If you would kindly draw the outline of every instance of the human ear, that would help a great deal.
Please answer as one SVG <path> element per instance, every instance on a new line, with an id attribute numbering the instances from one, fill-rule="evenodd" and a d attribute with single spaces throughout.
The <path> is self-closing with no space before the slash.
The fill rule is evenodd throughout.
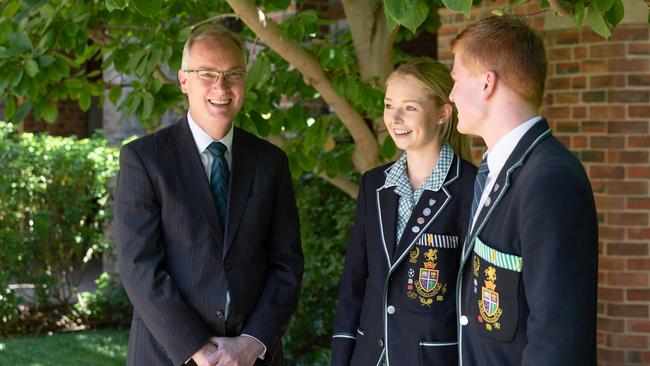
<path id="1" fill-rule="evenodd" d="M 493 71 L 489 71 L 484 74 L 483 80 L 483 84 L 482 93 L 483 94 L 485 98 L 489 98 L 494 93 L 496 86 L 497 80 L 497 76 L 495 72 Z"/>
<path id="2" fill-rule="evenodd" d="M 181 91 L 185 94 L 187 94 L 187 77 L 186 73 L 181 70 L 179 70 L 178 73 L 178 79 L 180 83 L 181 89 Z"/>
<path id="3" fill-rule="evenodd" d="M 449 103 L 446 103 L 439 107 L 439 115 L 437 124 L 439 125 L 443 125 L 450 120 L 453 109 Z"/>

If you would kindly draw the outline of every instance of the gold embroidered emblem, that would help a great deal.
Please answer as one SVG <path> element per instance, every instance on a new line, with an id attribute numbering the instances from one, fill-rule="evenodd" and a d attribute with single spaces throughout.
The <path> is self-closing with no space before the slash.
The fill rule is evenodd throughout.
<path id="1" fill-rule="evenodd" d="M 431 306 L 433 301 L 432 297 L 436 296 L 444 286 L 445 290 L 441 295 L 436 297 L 437 302 L 444 300 L 444 294 L 446 291 L 446 286 L 439 282 L 439 270 L 436 269 L 437 265 L 437 259 L 438 249 L 429 249 L 424 255 L 425 259 L 423 267 L 419 269 L 419 275 L 415 285 L 421 305 Z"/>
<path id="2" fill-rule="evenodd" d="M 478 257 L 479 256 L 474 255 L 473 264 L 473 275 L 476 277 L 478 277 L 478 273 L 480 268 L 480 261 Z"/>
<path id="3" fill-rule="evenodd" d="M 415 247 L 414 249 L 409 252 L 409 258 L 410 256 L 409 262 L 415 264 L 417 263 L 417 259 L 419 255 L 419 248 Z"/>
<path id="4" fill-rule="evenodd" d="M 499 294 L 496 290 L 496 270 L 493 266 L 489 266 L 484 272 L 486 276 L 485 284 L 482 288 L 482 297 L 478 301 L 478 303 L 480 314 L 478 321 L 481 323 L 486 322 L 485 327 L 488 331 L 492 331 L 494 329 L 500 329 L 500 324 L 498 321 L 503 312 L 503 311 L 499 306 Z"/>

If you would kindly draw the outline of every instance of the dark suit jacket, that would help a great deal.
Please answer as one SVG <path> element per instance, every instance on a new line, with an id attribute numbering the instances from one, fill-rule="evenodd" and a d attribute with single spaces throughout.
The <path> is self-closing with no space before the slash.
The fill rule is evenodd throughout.
<path id="1" fill-rule="evenodd" d="M 455 287 L 459 261 L 459 249 L 466 232 L 476 167 L 455 156 L 444 183 L 437 192 L 425 190 L 415 206 L 396 249 L 396 227 L 399 196 L 393 187 L 383 187 L 388 166 L 373 169 L 363 176 L 358 197 L 355 222 L 346 257 L 334 323 L 334 332 L 332 348 L 332 365 L 337 366 L 374 366 L 387 351 L 390 366 L 442 365 L 446 366 L 458 364 L 455 301 Z"/>
<path id="2" fill-rule="evenodd" d="M 238 128 L 234 129 L 229 197 L 225 228 L 221 225 L 206 175 L 186 118 L 182 118 L 178 123 L 125 145 L 121 150 L 115 209 L 119 268 L 123 284 L 135 308 L 129 342 L 128 365 L 181 365 L 212 336 L 235 336 L 244 333 L 256 337 L 267 347 L 266 363 L 279 364 L 281 356 L 280 339 L 296 306 L 303 270 L 303 260 L 300 242 L 298 217 L 286 155 L 280 149 Z M 225 318 L 227 288 L 231 295 L 231 315 L 227 322 Z"/>
<path id="3" fill-rule="evenodd" d="M 486 365 L 546 365 L 561 366 L 596 365 L 597 218 L 590 184 L 581 164 L 558 140 L 553 137 L 546 121 L 542 120 L 534 125 L 522 138 L 503 167 L 466 243 L 459 278 L 460 346 L 463 366 Z"/>

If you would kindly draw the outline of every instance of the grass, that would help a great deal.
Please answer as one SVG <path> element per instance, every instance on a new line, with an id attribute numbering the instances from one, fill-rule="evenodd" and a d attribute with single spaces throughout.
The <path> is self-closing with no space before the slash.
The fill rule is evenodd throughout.
<path id="1" fill-rule="evenodd" d="M 21 337 L 20 338 L 0 339 L 0 366 L 47 366 L 51 365 L 98 366 L 112 366 L 125 365 L 128 337 L 128 330 L 95 330 L 90 331 L 63 333 L 56 333 L 51 336 Z"/>

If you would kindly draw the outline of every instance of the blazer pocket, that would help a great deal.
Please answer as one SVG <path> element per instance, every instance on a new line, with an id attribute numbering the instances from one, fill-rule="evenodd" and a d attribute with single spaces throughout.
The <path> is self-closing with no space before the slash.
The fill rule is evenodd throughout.
<path id="1" fill-rule="evenodd" d="M 507 343 L 513 339 L 518 326 L 520 306 L 519 297 L 521 274 L 523 267 L 522 257 L 516 255 L 498 251 L 476 237 L 472 257 L 472 277 L 473 285 L 472 300 L 470 304 L 470 312 L 472 319 L 476 319 L 479 333 L 488 338 Z"/>
<path id="2" fill-rule="evenodd" d="M 458 341 L 436 341 L 434 342 L 424 341 L 419 342 L 419 366 L 440 365 L 458 365 Z"/>
<path id="3" fill-rule="evenodd" d="M 456 280 L 459 267 L 458 245 L 459 237 L 454 235 L 448 235 L 424 233 L 416 242 L 409 252 L 406 261 L 406 272 L 403 279 L 404 299 L 406 307 L 416 312 L 445 312 L 454 307 L 454 297 Z"/>

